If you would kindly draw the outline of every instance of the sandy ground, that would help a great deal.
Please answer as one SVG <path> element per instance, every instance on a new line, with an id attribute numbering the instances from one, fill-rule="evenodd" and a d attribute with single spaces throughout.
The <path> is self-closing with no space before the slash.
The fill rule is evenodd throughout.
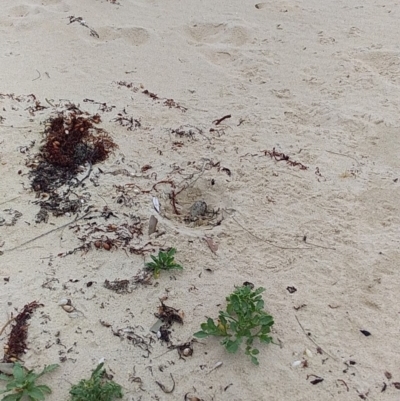
<path id="1" fill-rule="evenodd" d="M 43 303 L 30 320 L 27 352 L 22 358 L 26 366 L 39 369 L 46 364 L 59 363 L 61 368 L 42 379 L 54 389 L 48 401 L 67 400 L 70 385 L 87 376 L 103 356 L 108 370 L 124 388 L 124 400 L 183 400 L 187 392 L 204 400 L 396 400 L 400 394 L 394 383 L 400 382 L 398 358 L 399 321 L 400 147 L 400 95 L 399 3 L 393 1 L 371 0 L 356 3 L 343 0 L 274 1 L 204 0 L 120 0 L 116 4 L 102 0 L 2 0 L 0 16 L 0 163 L 1 167 L 0 232 L 1 325 L 33 300 Z M 96 166 L 77 195 L 90 208 L 90 219 L 78 223 L 115 224 L 140 218 L 144 235 L 133 240 L 137 249 L 151 241 L 150 248 L 175 247 L 184 271 L 163 275 L 150 286 L 139 286 L 122 295 L 103 287 L 104 280 L 131 279 L 149 258 L 116 249 L 68 253 L 82 244 L 72 226 L 49 232 L 74 220 L 75 216 L 49 217 L 48 223 L 35 223 L 38 207 L 28 174 L 27 159 L 34 159 L 43 137 L 44 122 L 68 101 L 101 118 L 101 125 L 120 147 L 107 161 Z M 207 316 L 215 317 L 225 304 L 225 296 L 246 280 L 265 288 L 266 309 L 275 317 L 273 336 L 277 345 L 260 346 L 259 367 L 253 365 L 244 354 L 229 355 L 213 337 L 194 345 L 194 355 L 184 360 L 150 333 L 160 299 L 185 313 L 184 325 L 173 325 L 171 337 L 174 344 L 189 341 Z M 220 224 L 187 222 L 184 218 L 195 200 L 204 200 Z M 179 186 L 190 183 L 176 198 L 180 216 L 175 214 L 170 201 L 171 185 L 152 186 L 160 180 L 170 180 Z M 149 352 L 113 333 L 127 328 L 150 343 Z M 139 121 L 141 126 L 129 130 L 115 121 L 119 113 Z M 157 215 L 159 237 L 146 233 L 150 215 Z M 67 297 L 80 313 L 68 315 L 57 303 Z M 301 164 L 295 165 L 269 157 L 273 148 Z M 128 187 L 128 203 L 119 204 L 116 185 Z M 176 384 L 172 394 L 165 394 L 156 382 L 172 387 L 171 374 Z M 31 93 L 47 109 L 29 112 L 34 103 Z M 106 205 L 115 214 L 106 221 L 99 215 Z M 152 196 L 160 200 L 162 217 L 153 209 Z M 213 254 L 204 238 L 209 237 L 219 247 Z M 156 101 L 144 93 L 144 89 L 159 95 Z M 0 339 L 4 346 L 10 329 L 6 329 Z M 232 115 L 218 125 L 212 122 L 226 115 Z M 298 361 L 307 361 L 307 366 L 292 367 Z M 105 103 L 111 108 L 101 112 L 99 103 Z M 176 108 L 163 103 L 173 98 Z M 315 375 L 325 380 L 312 385 Z M 71 16 L 84 19 L 70 24 Z M 210 373 L 218 361 L 224 364 Z"/>

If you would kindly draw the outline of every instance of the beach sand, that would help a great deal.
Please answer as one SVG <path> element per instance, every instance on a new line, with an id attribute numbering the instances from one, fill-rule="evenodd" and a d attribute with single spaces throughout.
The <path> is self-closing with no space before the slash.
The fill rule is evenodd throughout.
<path id="1" fill-rule="evenodd" d="M 21 358 L 27 368 L 41 369 L 45 364 L 60 363 L 59 369 L 40 379 L 54 390 L 47 400 L 66 400 L 71 385 L 88 376 L 102 357 L 115 381 L 123 386 L 125 400 L 185 400 L 185 394 L 207 401 L 308 400 L 394 400 L 400 397 L 398 354 L 400 261 L 400 97 L 399 3 L 391 1 L 369 0 L 360 2 L 316 0 L 255 2 L 232 0 L 140 0 L 16 0 L 2 3 L 0 18 L 0 164 L 1 168 L 0 213 L 0 305 L 1 327 L 33 300 L 43 304 L 29 319 L 27 350 Z M 102 119 L 98 126 L 107 131 L 118 147 L 105 162 L 94 165 L 89 178 L 72 190 L 83 206 L 77 215 L 70 212 L 37 224 L 38 201 L 29 176 L 44 138 L 45 122 L 70 104 Z M 259 366 L 254 366 L 244 352 L 229 354 L 212 336 L 193 344 L 194 354 L 185 360 L 150 332 L 161 300 L 184 313 L 183 325 L 176 323 L 170 328 L 172 344 L 188 343 L 207 316 L 216 318 L 226 304 L 225 297 L 246 281 L 264 289 L 265 308 L 275 319 L 272 334 L 275 344 L 259 345 Z M 104 287 L 104 281 L 131 280 L 158 249 L 177 248 L 176 259 L 185 269 L 163 273 L 149 285 L 131 285 L 125 294 Z M 73 251 L 82 245 L 89 228 L 132 223 L 143 225 L 143 234 L 131 237 L 130 247 L 150 250 L 131 254 L 124 245 Z M 210 214 L 199 219 L 189 217 L 193 202 L 205 201 Z M 157 233 L 147 235 L 150 216 L 158 218 Z M 69 298 L 75 310 L 68 314 L 58 303 Z M 0 338 L 4 347 L 11 329 L 7 326 Z M 112 229 L 88 236 L 114 236 Z M 157 382 L 169 390 L 175 380 L 174 392 L 166 394 Z M 153 207 L 153 196 L 161 205 L 160 214 Z M 218 361 L 223 365 L 211 371 Z"/>

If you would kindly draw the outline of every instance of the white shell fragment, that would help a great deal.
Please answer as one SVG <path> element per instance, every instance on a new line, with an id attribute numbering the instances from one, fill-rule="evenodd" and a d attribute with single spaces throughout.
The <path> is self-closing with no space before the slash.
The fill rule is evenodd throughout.
<path id="1" fill-rule="evenodd" d="M 312 358 L 313 356 L 313 355 L 311 351 L 312 350 L 306 349 L 305 352 L 304 352 L 307 357 Z"/>
<path id="2" fill-rule="evenodd" d="M 192 355 L 192 350 L 189 348 L 185 348 L 182 353 L 183 355 L 187 357 L 188 356 Z"/>
<path id="3" fill-rule="evenodd" d="M 156 211 L 160 214 L 160 205 L 159 201 L 157 197 L 153 197 L 152 202 L 153 200 L 153 205 Z"/>
<path id="4" fill-rule="evenodd" d="M 295 368 L 296 368 L 300 366 L 301 366 L 302 362 L 301 360 L 296 360 L 298 361 L 295 361 L 292 363 L 292 367 Z"/>
<path id="5" fill-rule="evenodd" d="M 65 298 L 64 298 L 62 299 L 58 302 L 59 307 L 60 306 L 69 305 L 71 303 L 70 300 L 69 300 Z"/>

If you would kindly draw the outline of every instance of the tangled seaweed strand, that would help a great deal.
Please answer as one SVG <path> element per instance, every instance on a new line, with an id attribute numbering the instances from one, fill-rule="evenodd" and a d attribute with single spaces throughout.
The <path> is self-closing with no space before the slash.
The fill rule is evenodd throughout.
<path id="1" fill-rule="evenodd" d="M 19 359 L 20 356 L 24 354 L 27 347 L 27 332 L 28 326 L 27 322 L 30 318 L 33 312 L 39 307 L 44 306 L 34 301 L 24 306 L 23 310 L 15 317 L 15 323 L 12 327 L 7 344 L 4 348 L 4 355 L 3 362 L 14 362 Z"/>

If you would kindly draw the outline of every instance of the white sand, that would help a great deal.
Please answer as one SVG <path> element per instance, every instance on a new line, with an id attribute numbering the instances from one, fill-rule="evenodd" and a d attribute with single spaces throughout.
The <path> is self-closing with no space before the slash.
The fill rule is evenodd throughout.
<path id="1" fill-rule="evenodd" d="M 46 305 L 34 312 L 28 331 L 29 349 L 22 359 L 28 367 L 38 369 L 47 364 L 60 362 L 61 368 L 42 380 L 54 389 L 49 401 L 66 400 L 70 384 L 88 376 L 101 357 L 106 358 L 106 367 L 124 388 L 124 400 L 182 400 L 187 392 L 205 400 L 358 400 L 396 400 L 400 393 L 391 383 L 400 381 L 398 358 L 399 321 L 400 149 L 400 46 L 399 3 L 392 1 L 269 1 L 262 3 L 234 0 L 140 0 L 119 0 L 120 5 L 98 0 L 2 0 L 0 16 L 0 93 L 25 96 L 20 102 L 0 96 L 0 163 L 1 167 L 0 216 L 9 222 L 8 208 L 23 213 L 15 225 L 0 227 L 3 254 L 0 258 L 1 324 L 33 299 Z M 14 251 L 6 251 L 75 218 L 50 216 L 49 223 L 35 224 L 37 208 L 25 165 L 27 156 L 18 148 L 36 142 L 30 154 L 38 152 L 44 122 L 52 112 L 51 108 L 29 115 L 28 94 L 34 94 L 44 107 L 65 98 L 93 114 L 99 106 L 82 100 L 89 99 L 116 107 L 110 112 L 101 113 L 103 126 L 118 144 L 120 149 L 103 164 L 94 167 L 93 174 L 123 169 L 139 176 L 141 167 L 149 163 L 159 179 L 172 179 L 178 183 L 194 172 L 209 158 L 232 172 L 207 170 L 189 189 L 178 196 L 179 207 L 186 212 L 195 200 L 204 199 L 211 208 L 224 210 L 224 219 L 218 227 L 189 225 L 174 216 L 168 198 L 169 185 L 147 194 L 133 194 L 134 204 L 130 208 L 117 205 L 114 185 L 133 183 L 147 190 L 157 181 L 153 177 L 99 174 L 97 188 L 88 181 L 89 203 L 101 210 L 106 204 L 123 220 L 126 212 L 142 218 L 146 234 L 136 242 L 138 247 L 148 242 L 147 221 L 154 212 L 150 196 L 159 196 L 166 218 L 159 218 L 159 230 L 167 233 L 152 242 L 177 248 L 176 259 L 186 268 L 174 277 L 162 273 L 157 286 L 142 287 L 121 296 L 103 287 L 104 280 L 131 278 L 143 267 L 143 258 L 120 250 L 79 253 L 62 258 L 56 256 L 81 244 L 71 229 L 59 230 Z M 265 288 L 266 308 L 275 318 L 273 337 L 282 345 L 260 346 L 259 367 L 254 366 L 244 354 L 229 355 L 213 337 L 194 345 L 194 355 L 184 361 L 156 339 L 148 359 L 143 350 L 113 335 L 99 320 L 109 322 L 115 330 L 134 326 L 138 334 L 148 336 L 160 298 L 168 294 L 167 304 L 185 311 L 184 326 L 173 325 L 172 340 L 176 344 L 190 340 L 206 315 L 216 317 L 228 293 L 246 280 Z M 128 115 L 141 120 L 142 127 L 130 132 L 112 120 L 125 108 Z M 263 151 L 275 148 L 308 167 L 307 171 L 263 155 Z M 140 92 L 146 89 L 188 108 L 186 112 L 164 106 Z M 184 124 L 202 129 L 204 134 L 182 139 L 170 132 Z M 84 316 L 72 319 L 57 303 L 67 297 Z M 171 373 L 177 383 L 173 394 L 164 394 L 155 381 L 171 386 Z M 90 36 L 90 30 L 77 22 L 69 24 L 69 16 L 81 17 L 100 37 Z M 209 236 L 219 245 L 215 256 L 202 237 Z M 296 317 L 313 340 L 330 355 L 317 353 L 317 347 L 303 332 Z M 122 80 L 142 89 L 136 92 L 115 84 Z M 212 133 L 213 120 L 232 114 Z M 308 367 L 292 368 L 292 362 L 308 358 Z M 325 380 L 313 386 L 310 375 L 317 375 Z M 129 381 L 134 369 L 142 384 Z M 207 374 L 219 360 L 224 366 Z M 7 340 L 8 329 L 0 338 L 3 346 Z M 302 355 L 307 348 L 314 354 L 312 358 Z M 286 287 L 294 286 L 298 290 L 291 295 Z M 384 375 L 386 370 L 394 376 L 390 382 Z M 359 330 L 368 330 L 372 335 L 366 338 Z"/>

